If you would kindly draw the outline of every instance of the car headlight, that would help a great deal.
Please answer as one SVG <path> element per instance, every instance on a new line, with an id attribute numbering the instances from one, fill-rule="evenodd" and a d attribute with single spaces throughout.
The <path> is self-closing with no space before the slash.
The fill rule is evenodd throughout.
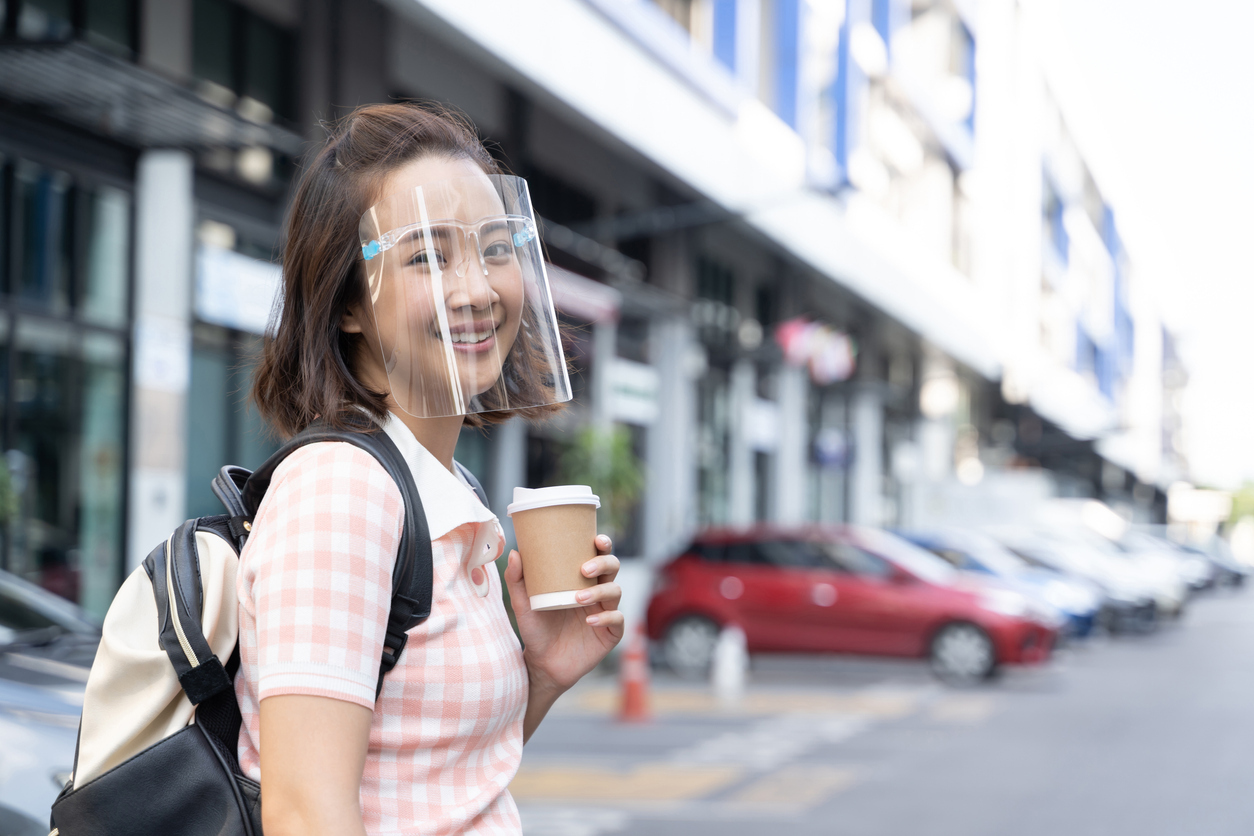
<path id="1" fill-rule="evenodd" d="M 979 600 L 979 605 L 984 609 L 1004 616 L 1017 618 L 1026 616 L 1030 608 L 1030 603 L 1026 596 L 1012 590 L 994 589 L 982 593 Z"/>

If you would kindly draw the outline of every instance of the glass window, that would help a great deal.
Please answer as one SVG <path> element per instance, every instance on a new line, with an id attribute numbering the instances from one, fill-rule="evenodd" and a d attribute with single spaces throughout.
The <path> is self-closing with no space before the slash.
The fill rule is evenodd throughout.
<path id="1" fill-rule="evenodd" d="M 759 554 L 757 562 L 783 567 L 798 568 L 812 568 L 828 565 L 827 559 L 815 544 L 796 540 L 769 540 L 755 544 Z"/>
<path id="2" fill-rule="evenodd" d="M 13 572 L 102 616 L 118 587 L 123 571 L 127 390 L 127 328 L 130 257 L 130 196 L 120 189 L 74 180 L 66 172 L 20 159 L 5 166 L 0 216 L 4 229 L 2 271 L 5 310 L 0 311 L 0 493 L 0 563 Z M 77 323 L 68 317 L 74 311 L 81 317 Z"/>
<path id="3" fill-rule="evenodd" d="M 121 336 L 101 333 L 81 335 L 64 323 L 20 319 L 15 341 L 17 373 L 11 388 L 15 430 L 12 446 L 5 455 L 16 516 L 8 527 L 8 565 L 10 570 L 70 600 L 79 601 L 90 611 L 102 615 L 118 586 L 122 563 L 122 516 L 126 401 L 125 344 Z"/>
<path id="4" fill-rule="evenodd" d="M 290 118 L 289 72 L 292 65 L 291 60 L 290 36 L 280 28 L 254 15 L 246 15 L 244 29 L 244 77 L 241 93 L 263 103 L 279 115 Z"/>
<path id="5" fill-rule="evenodd" d="M 102 47 L 129 54 L 136 51 L 135 37 L 136 23 L 136 0 L 85 0 L 83 7 L 83 26 L 88 40 Z"/>
<path id="6" fill-rule="evenodd" d="M 192 62 L 193 74 L 197 77 L 215 83 L 232 90 L 236 87 L 233 52 L 233 7 L 223 0 L 195 0 L 193 8 L 193 49 Z"/>
<path id="7" fill-rule="evenodd" d="M 291 33 L 246 9 L 226 0 L 194 0 L 192 74 L 218 87 L 227 100 L 219 102 L 228 106 L 233 95 L 247 97 L 269 109 L 270 113 L 291 119 L 293 94 L 291 70 L 294 56 L 294 39 Z M 265 120 L 264 109 L 249 108 L 249 118 Z"/>
<path id="8" fill-rule="evenodd" d="M 828 561 L 840 571 L 856 575 L 880 578 L 887 578 L 892 572 L 891 564 L 878 556 L 846 543 L 833 542 L 822 544 L 822 549 Z"/>
<path id="9" fill-rule="evenodd" d="M 199 322 L 195 327 L 188 403 L 187 472 L 187 516 L 192 517 L 223 513 L 223 508 L 210 485 L 222 466 L 230 464 L 254 469 L 277 449 L 278 443 L 249 401 L 255 357 L 256 337 Z"/>
<path id="10" fill-rule="evenodd" d="M 758 546 L 762 544 L 748 542 L 727 544 L 725 560 L 730 563 L 766 565 L 770 563 L 768 552 Z"/>
<path id="11" fill-rule="evenodd" d="M 84 256 L 79 273 L 81 278 L 77 294 L 77 305 L 81 316 L 86 320 L 103 325 L 122 326 L 126 322 L 128 293 L 130 226 L 130 199 L 128 194 L 117 188 L 102 187 L 97 189 L 81 191 Z"/>
<path id="12" fill-rule="evenodd" d="M 191 382 L 188 393 L 187 500 L 189 517 L 222 513 L 222 505 L 212 492 L 211 482 L 223 465 L 236 463 L 227 461 L 228 433 L 224 393 L 228 392 L 228 383 L 230 362 L 228 352 L 219 348 L 198 345 L 193 348 L 191 370 Z"/>
<path id="13" fill-rule="evenodd" d="M 122 552 L 127 390 L 126 384 L 125 343 L 119 336 L 98 333 L 86 335 L 83 340 L 81 373 L 80 440 L 78 455 L 78 530 L 77 537 L 81 589 L 79 603 L 90 612 L 102 615 L 111 601 L 121 578 L 124 561 Z"/>
<path id="14" fill-rule="evenodd" d="M 55 313 L 63 313 L 68 309 L 72 234 L 72 217 L 70 195 L 70 179 L 67 174 L 22 161 L 15 166 L 14 185 L 19 230 L 15 236 L 18 266 L 13 293 L 25 303 Z"/>
<path id="15" fill-rule="evenodd" d="M 873 529 L 858 529 L 858 538 L 867 548 L 879 553 L 923 580 L 937 584 L 949 584 L 955 576 L 956 570 L 943 560 L 930 552 L 891 534 Z"/>
<path id="16" fill-rule="evenodd" d="M 725 562 L 727 558 L 727 546 L 722 544 L 706 544 L 694 543 L 687 549 L 687 553 L 693 554 L 705 562 Z"/>
<path id="17" fill-rule="evenodd" d="M 21 0 L 17 18 L 17 33 L 20 38 L 32 40 L 60 40 L 69 38 L 73 31 L 71 0 Z"/>

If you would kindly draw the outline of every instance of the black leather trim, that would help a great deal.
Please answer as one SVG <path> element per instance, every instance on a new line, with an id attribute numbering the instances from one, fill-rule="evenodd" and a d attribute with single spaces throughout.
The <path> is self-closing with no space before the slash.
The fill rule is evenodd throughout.
<path id="1" fill-rule="evenodd" d="M 231 688 L 233 683 L 225 668 L 216 655 L 211 655 L 207 660 L 179 676 L 179 682 L 192 705 L 198 705 L 219 693 Z"/>
<path id="2" fill-rule="evenodd" d="M 98 836 L 176 834 L 180 836 L 262 836 L 259 793 L 256 783 L 238 775 L 238 765 L 232 766 L 200 727 L 193 724 L 166 738 L 83 786 L 65 789 L 52 805 L 52 823 L 66 836 Z"/>

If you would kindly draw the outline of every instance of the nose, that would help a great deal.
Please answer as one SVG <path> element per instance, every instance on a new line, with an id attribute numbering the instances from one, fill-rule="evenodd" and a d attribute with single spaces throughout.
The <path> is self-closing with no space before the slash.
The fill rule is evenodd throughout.
<path id="1" fill-rule="evenodd" d="M 467 231 L 464 236 L 460 254 L 454 267 L 454 271 L 458 277 L 464 277 L 469 269 L 473 273 L 472 263 L 474 263 L 483 274 L 487 275 L 488 269 L 483 257 L 481 244 L 478 233 L 474 231 Z"/>
<path id="2" fill-rule="evenodd" d="M 449 291 L 446 298 L 446 304 L 450 310 L 466 307 L 477 309 L 488 309 L 499 297 L 490 282 L 487 271 L 475 268 L 467 269 L 462 268 L 456 271 L 457 279 L 449 283 Z M 464 255 L 462 261 L 480 260 L 477 246 L 466 250 L 473 250 L 473 254 Z"/>

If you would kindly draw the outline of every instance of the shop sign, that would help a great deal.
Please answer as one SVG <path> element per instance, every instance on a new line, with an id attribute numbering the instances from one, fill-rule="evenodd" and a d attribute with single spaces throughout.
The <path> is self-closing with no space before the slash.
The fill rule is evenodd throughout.
<path id="1" fill-rule="evenodd" d="M 195 312 L 199 320 L 254 334 L 263 334 L 268 324 L 273 306 L 281 285 L 281 269 L 276 265 L 226 249 L 210 245 L 202 245 L 198 248 Z"/>
<path id="2" fill-rule="evenodd" d="M 774 338 L 783 351 L 786 362 L 796 367 L 808 366 L 811 379 L 818 385 L 827 385 L 849 379 L 856 369 L 856 345 L 850 336 L 824 323 L 814 321 L 806 317 L 799 317 L 782 322 L 776 329 Z"/>
<path id="3" fill-rule="evenodd" d="M 610 413 L 613 420 L 640 425 L 651 425 L 659 415 L 658 396 L 658 374 L 652 366 L 615 357 L 609 365 L 610 385 Z"/>

